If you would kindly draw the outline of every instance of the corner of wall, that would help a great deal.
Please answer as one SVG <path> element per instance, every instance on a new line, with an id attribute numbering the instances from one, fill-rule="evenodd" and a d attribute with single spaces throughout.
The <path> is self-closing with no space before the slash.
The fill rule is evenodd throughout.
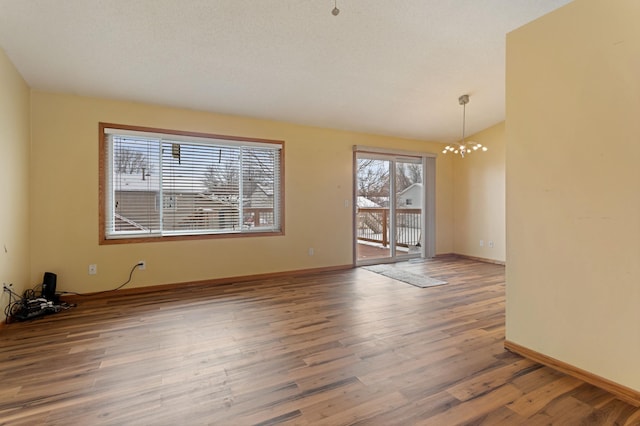
<path id="1" fill-rule="evenodd" d="M 0 122 L 0 145 L 2 152 L 0 159 L 0 181 L 11 184 L 0 185 L 0 197 L 3 201 L 3 213 L 0 217 L 0 282 L 11 286 L 16 294 L 21 294 L 30 286 L 29 277 L 30 251 L 29 219 L 30 145 L 30 89 L 5 52 L 0 48 Z M 3 291 L 0 295 L 0 305 L 4 308 L 9 302 L 9 294 Z"/>

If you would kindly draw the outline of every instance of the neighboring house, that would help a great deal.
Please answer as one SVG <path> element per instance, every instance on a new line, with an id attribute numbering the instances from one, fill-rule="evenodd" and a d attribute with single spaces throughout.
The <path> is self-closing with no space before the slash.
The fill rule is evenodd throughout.
<path id="1" fill-rule="evenodd" d="M 158 177 L 143 173 L 130 174 L 126 173 L 115 173 L 113 184 L 115 201 L 114 211 L 115 231 L 128 231 L 151 230 L 159 220 L 159 206 L 158 193 L 159 181 Z"/>
<path id="2" fill-rule="evenodd" d="M 213 230 L 236 229 L 239 225 L 239 210 L 237 204 L 220 199 L 213 195 L 200 192 L 165 192 L 163 194 L 163 230 L 168 231 L 180 231 L 196 229 L 209 229 Z"/>
<path id="3" fill-rule="evenodd" d="M 247 226 L 258 226 L 273 225 L 274 221 L 274 192 L 272 187 L 266 186 L 261 184 L 257 184 L 252 194 L 251 194 L 243 200 L 243 224 Z"/>
<path id="4" fill-rule="evenodd" d="M 255 189 L 249 197 L 245 198 L 244 203 L 245 207 L 260 208 L 273 208 L 274 204 L 274 195 L 273 188 L 261 184 L 257 184 Z"/>
<path id="5" fill-rule="evenodd" d="M 221 199 L 212 194 L 205 193 L 202 188 L 192 188 L 167 185 L 162 194 L 162 206 L 160 204 L 160 193 L 159 180 L 157 176 L 134 174 L 118 174 L 115 180 L 115 225 L 117 231 L 136 230 L 152 230 L 162 218 L 162 227 L 164 231 L 183 231 L 195 229 L 232 229 L 238 226 L 239 220 L 239 209 L 236 203 Z M 162 207 L 162 216 L 160 211 Z"/>
<path id="6" fill-rule="evenodd" d="M 422 183 L 414 183 L 397 194 L 397 226 L 401 227 L 410 228 L 421 229 L 421 215 L 422 203 L 424 191 Z M 411 239 L 416 239 L 414 235 Z"/>
<path id="7" fill-rule="evenodd" d="M 376 203 L 368 198 L 367 198 L 363 196 L 358 196 L 357 199 L 357 206 L 360 208 L 373 208 L 382 207 Z"/>
<path id="8" fill-rule="evenodd" d="M 203 187 L 193 187 L 165 179 L 162 194 L 162 205 L 160 205 L 160 184 L 157 176 L 137 174 L 118 174 L 115 180 L 115 225 L 117 231 L 138 230 L 153 230 L 162 218 L 162 227 L 164 231 L 183 231 L 195 229 L 210 229 L 215 230 L 234 229 L 239 226 L 239 213 L 238 197 L 218 196 L 208 191 Z M 248 227 L 271 225 L 274 221 L 274 196 L 273 189 L 263 185 L 257 185 L 252 194 L 243 200 L 243 225 Z"/>
<path id="9" fill-rule="evenodd" d="M 358 196 L 358 200 L 357 202 L 359 207 L 367 208 L 378 207 L 389 207 L 389 196 L 378 196 L 370 197 Z"/>
<path id="10" fill-rule="evenodd" d="M 422 204 L 422 196 L 424 191 L 422 183 L 414 183 L 405 189 L 401 191 L 397 194 L 398 203 L 398 207 L 403 208 L 401 207 L 421 209 Z"/>

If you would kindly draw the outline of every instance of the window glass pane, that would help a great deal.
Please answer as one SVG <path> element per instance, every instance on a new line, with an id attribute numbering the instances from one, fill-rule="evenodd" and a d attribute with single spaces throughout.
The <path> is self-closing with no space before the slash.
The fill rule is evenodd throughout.
<path id="1" fill-rule="evenodd" d="M 159 133 L 134 130 L 129 134 L 124 130 L 107 128 L 106 147 L 105 235 L 107 239 L 118 238 L 183 235 L 199 235 L 247 232 L 277 232 L 281 230 L 281 144 L 198 137 L 165 137 Z"/>
<path id="2" fill-rule="evenodd" d="M 114 135 L 106 145 L 111 148 L 109 169 L 111 173 L 110 198 L 107 208 L 112 212 L 107 216 L 111 219 L 107 225 L 107 235 L 129 237 L 136 234 L 147 235 L 160 232 L 160 212 L 159 205 L 160 183 L 159 141 L 149 139 L 131 138 Z"/>
<path id="3" fill-rule="evenodd" d="M 163 233 L 170 234 L 213 233 L 223 231 L 234 231 L 240 229 L 239 211 L 240 149 L 226 146 L 215 146 L 195 145 L 164 141 L 163 146 L 163 181 L 162 185 L 164 197 L 170 199 L 171 203 L 165 203 L 163 210 Z"/>
<path id="4" fill-rule="evenodd" d="M 276 178 L 279 174 L 279 154 L 273 150 L 258 148 L 245 148 L 243 152 L 243 178 L 242 182 L 243 202 L 243 224 L 248 227 L 256 229 L 265 228 L 275 228 L 279 226 L 279 213 L 276 207 L 279 203 L 279 182 Z"/>

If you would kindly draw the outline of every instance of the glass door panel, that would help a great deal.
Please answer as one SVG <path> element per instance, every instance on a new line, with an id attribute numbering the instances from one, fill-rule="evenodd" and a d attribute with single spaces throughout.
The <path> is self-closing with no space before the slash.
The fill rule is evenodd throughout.
<path id="1" fill-rule="evenodd" d="M 396 257 L 414 256 L 422 253 L 423 196 L 424 196 L 422 163 L 420 159 L 396 159 L 395 164 L 395 195 L 394 199 L 395 223 L 395 249 Z"/>
<path id="2" fill-rule="evenodd" d="M 389 258 L 392 256 L 390 242 L 390 213 L 389 209 L 390 203 L 390 186 L 391 161 L 375 157 L 358 155 L 356 162 L 356 177 L 357 185 L 356 198 L 357 217 L 356 221 L 357 253 L 357 261 L 364 260 Z"/>

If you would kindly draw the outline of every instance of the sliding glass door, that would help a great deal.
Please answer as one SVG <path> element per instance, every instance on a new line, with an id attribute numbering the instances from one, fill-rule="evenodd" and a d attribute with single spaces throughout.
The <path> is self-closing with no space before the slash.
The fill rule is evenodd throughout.
<path id="1" fill-rule="evenodd" d="M 367 264 L 389 262 L 423 256 L 423 237 L 425 196 L 423 162 L 422 157 L 414 157 L 362 152 L 356 152 L 355 166 L 356 186 L 355 206 L 356 204 L 355 236 L 357 264 Z"/>

